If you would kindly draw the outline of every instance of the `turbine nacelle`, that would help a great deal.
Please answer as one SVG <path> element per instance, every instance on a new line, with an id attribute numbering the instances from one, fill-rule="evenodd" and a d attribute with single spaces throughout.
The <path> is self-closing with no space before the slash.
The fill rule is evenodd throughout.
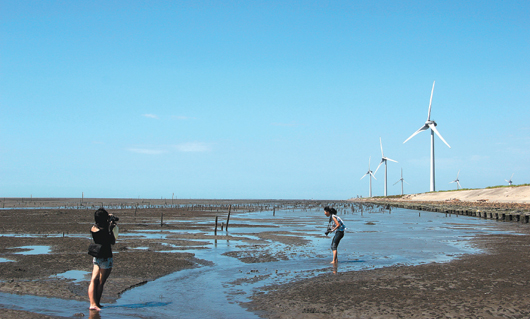
<path id="1" fill-rule="evenodd" d="M 437 123 L 433 120 L 431 121 L 426 121 L 426 123 L 424 124 L 428 125 L 432 125 L 437 126 Z"/>

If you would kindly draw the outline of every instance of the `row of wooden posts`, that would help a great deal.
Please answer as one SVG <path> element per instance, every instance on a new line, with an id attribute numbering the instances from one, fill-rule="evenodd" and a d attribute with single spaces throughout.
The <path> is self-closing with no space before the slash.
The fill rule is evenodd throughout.
<path id="1" fill-rule="evenodd" d="M 226 231 L 228 231 L 228 229 L 230 217 L 232 205 L 230 205 L 226 223 Z M 214 232 L 216 236 L 217 235 L 218 221 L 218 216 L 216 216 L 215 223 L 215 228 Z M 223 231 L 223 224 L 221 224 L 221 231 Z"/>

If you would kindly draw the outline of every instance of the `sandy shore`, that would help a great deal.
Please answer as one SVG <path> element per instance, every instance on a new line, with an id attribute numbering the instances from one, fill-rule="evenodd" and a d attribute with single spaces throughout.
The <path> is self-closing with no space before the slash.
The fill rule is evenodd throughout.
<path id="1" fill-rule="evenodd" d="M 450 201 L 477 202 L 500 203 L 506 203 L 513 204 L 517 203 L 522 204 L 530 204 L 530 186 L 504 187 L 486 189 L 468 190 L 437 192 L 405 195 L 401 198 L 396 198 L 395 201 L 408 201 L 412 202 L 419 201 L 425 202 L 434 201 Z"/>

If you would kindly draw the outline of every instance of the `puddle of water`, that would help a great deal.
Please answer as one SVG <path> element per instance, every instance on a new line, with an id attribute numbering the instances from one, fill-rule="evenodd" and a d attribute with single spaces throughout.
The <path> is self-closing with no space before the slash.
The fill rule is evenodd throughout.
<path id="1" fill-rule="evenodd" d="M 65 273 L 50 276 L 50 278 L 57 278 L 73 280 L 74 282 L 89 281 L 90 281 L 90 279 L 91 273 L 89 272 L 77 270 L 70 270 L 70 271 L 63 272 Z"/>
<path id="2" fill-rule="evenodd" d="M 5 262 L 15 262 L 12 260 L 4 258 L 0 258 L 0 263 Z"/>
<path id="3" fill-rule="evenodd" d="M 332 237 L 324 235 L 328 220 L 321 211 L 278 211 L 272 216 L 271 212 L 242 213 L 231 219 L 228 233 L 232 239 L 197 239 L 206 246 L 188 247 L 164 243 L 167 237 L 178 240 L 178 234 L 213 234 L 213 226 L 211 233 L 197 230 L 172 230 L 132 232 L 124 235 L 154 239 L 173 248 L 186 247 L 178 252 L 193 252 L 197 258 L 209 261 L 208 265 L 177 272 L 125 292 L 117 302 L 104 308 L 102 315 L 112 318 L 193 318 L 202 317 L 225 318 L 259 318 L 239 306 L 255 292 L 270 284 L 279 284 L 332 272 L 330 246 Z M 412 265 L 433 262 L 446 262 L 464 254 L 480 252 L 468 243 L 470 238 L 478 234 L 501 233 L 495 226 L 495 222 L 471 217 L 412 211 L 404 209 L 394 209 L 392 213 L 372 212 L 340 214 L 347 227 L 345 236 L 340 244 L 338 272 L 377 268 L 395 265 Z M 12 308 L 16 305 L 24 305 L 24 310 L 51 315 L 65 315 L 60 311 L 52 311 L 66 304 L 68 316 L 80 312 L 87 313 L 87 304 L 61 300 L 33 299 L 37 297 L 8 295 L 0 294 L 0 304 L 7 308 Z M 291 244 L 283 238 L 281 242 L 263 239 L 270 231 L 284 231 L 292 234 L 278 234 L 284 237 L 295 236 L 307 242 L 302 245 Z M 270 261 L 259 263 L 245 263 L 226 254 L 236 255 Z M 31 298 L 37 303 L 26 302 Z M 217 233 L 223 235 L 227 231 Z"/>
<path id="4" fill-rule="evenodd" d="M 27 246 L 17 247 L 14 249 L 23 249 L 27 251 L 17 252 L 13 253 L 15 254 L 28 255 L 39 255 L 46 254 L 50 253 L 52 247 L 48 246 L 41 246 L 38 245 L 34 246 Z"/>

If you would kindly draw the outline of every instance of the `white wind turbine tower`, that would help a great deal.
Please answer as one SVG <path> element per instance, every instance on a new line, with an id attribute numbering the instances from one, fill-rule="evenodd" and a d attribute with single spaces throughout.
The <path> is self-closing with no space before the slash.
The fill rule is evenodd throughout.
<path id="1" fill-rule="evenodd" d="M 375 175 L 377 171 L 383 162 L 385 163 L 385 171 L 384 188 L 384 196 L 387 196 L 387 161 L 389 160 L 397 163 L 397 161 L 391 159 L 384 156 L 384 155 L 381 138 L 380 139 L 380 143 L 382 155 L 382 157 L 381 161 L 376 170 L 374 174 Z"/>
<path id="2" fill-rule="evenodd" d="M 403 175 L 403 171 L 401 167 L 401 177 L 396 183 L 392 184 L 395 185 L 399 182 L 401 181 L 401 195 L 403 195 L 404 194 L 403 189 L 403 182 L 404 182 L 408 184 L 410 184 L 404 180 Z"/>
<path id="3" fill-rule="evenodd" d="M 449 183 L 457 183 L 457 190 L 460 188 L 458 187 L 462 188 L 459 182 L 459 178 L 458 180 L 460 169 L 457 174 L 457 176 L 455 180 Z"/>
<path id="4" fill-rule="evenodd" d="M 370 168 L 370 163 L 371 157 L 369 157 L 369 168 L 367 173 L 361 177 L 361 181 L 366 175 L 369 175 L 369 197 L 372 197 L 372 182 L 371 178 L 374 177 L 372 178 L 376 179 L 373 173 Z"/>
<path id="5" fill-rule="evenodd" d="M 450 146 L 443 138 L 436 128 L 437 124 L 434 120 L 430 120 L 432 101 L 433 94 L 435 82 L 433 82 L 433 86 L 432 88 L 430 100 L 427 120 L 423 126 L 414 133 L 406 140 L 402 143 L 405 143 L 413 137 L 419 133 L 426 130 L 431 129 L 431 151 L 430 182 L 430 192 L 435 191 L 435 171 L 434 148 L 434 133 L 450 148 Z"/>
<path id="6" fill-rule="evenodd" d="M 509 186 L 513 185 L 512 184 L 512 179 L 514 174 L 512 174 L 512 177 L 511 175 L 510 180 L 506 180 L 504 181 L 508 182 Z"/>

